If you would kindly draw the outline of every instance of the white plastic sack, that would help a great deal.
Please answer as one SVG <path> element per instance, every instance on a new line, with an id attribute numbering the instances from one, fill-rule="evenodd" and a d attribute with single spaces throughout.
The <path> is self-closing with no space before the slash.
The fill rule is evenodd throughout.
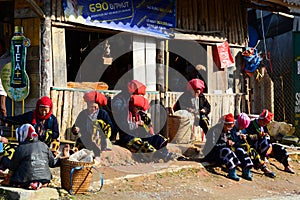
<path id="1" fill-rule="evenodd" d="M 191 126 L 192 125 L 194 124 L 194 115 L 190 112 L 186 110 L 179 110 L 175 112 L 174 113 L 175 116 L 180 116 L 189 118 Z"/>
<path id="2" fill-rule="evenodd" d="M 70 161 L 88 162 L 92 162 L 93 160 L 94 155 L 93 151 L 91 151 L 87 149 L 81 149 L 81 150 L 71 155 L 69 158 Z"/>

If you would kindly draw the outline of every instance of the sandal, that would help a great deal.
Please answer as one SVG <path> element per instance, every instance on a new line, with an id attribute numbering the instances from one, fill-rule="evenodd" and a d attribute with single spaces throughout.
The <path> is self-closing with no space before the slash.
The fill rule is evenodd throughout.
<path id="1" fill-rule="evenodd" d="M 286 166 L 284 169 L 284 171 L 292 174 L 295 174 L 295 172 L 290 166 Z"/>

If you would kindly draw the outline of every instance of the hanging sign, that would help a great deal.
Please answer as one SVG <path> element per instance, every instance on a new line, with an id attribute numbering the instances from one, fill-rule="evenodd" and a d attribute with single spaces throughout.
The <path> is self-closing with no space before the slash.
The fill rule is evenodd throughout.
<path id="1" fill-rule="evenodd" d="M 26 69 L 26 61 L 27 49 L 30 45 L 30 40 L 23 35 L 23 27 L 19 26 L 15 26 L 14 36 L 12 37 L 11 42 L 10 50 L 11 56 L 11 63 L 9 63 L 3 67 L 1 77 L 3 86 L 8 95 L 12 100 L 17 101 L 22 101 L 28 96 L 29 92 L 29 79 L 25 69 Z"/>
<path id="2" fill-rule="evenodd" d="M 12 37 L 11 44 L 11 60 L 12 68 L 11 75 L 10 86 L 14 88 L 22 88 L 27 87 L 25 86 L 29 84 L 26 81 L 26 70 L 25 72 L 26 66 L 26 61 L 27 49 L 30 45 L 30 40 L 23 35 L 23 27 L 19 26 L 16 26 L 15 29 L 14 36 Z"/>
<path id="3" fill-rule="evenodd" d="M 102 1 L 96 0 L 63 0 L 63 6 L 65 18 L 66 20 L 83 24 L 95 26 L 117 30 L 126 31 L 137 33 L 141 32 L 151 34 L 160 35 L 162 36 L 169 37 L 174 36 L 170 28 L 176 28 L 176 17 L 175 13 L 176 9 L 175 4 L 175 0 L 158 0 L 154 1 L 136 0 L 118 1 L 120 0 L 106 0 Z"/>
<path id="4" fill-rule="evenodd" d="M 294 116 L 295 122 L 294 124 L 296 129 L 295 132 L 297 136 L 300 136 L 300 45 L 299 47 L 300 41 L 300 32 L 293 32 L 293 54 L 295 59 L 294 62 L 293 72 L 294 76 Z"/>
<path id="5" fill-rule="evenodd" d="M 234 61 L 232 55 L 230 51 L 230 49 L 229 45 L 227 41 L 225 41 L 225 42 L 217 44 L 217 45 L 213 47 L 213 56 L 215 64 L 221 69 L 223 69 L 227 67 L 233 66 L 234 65 Z"/>

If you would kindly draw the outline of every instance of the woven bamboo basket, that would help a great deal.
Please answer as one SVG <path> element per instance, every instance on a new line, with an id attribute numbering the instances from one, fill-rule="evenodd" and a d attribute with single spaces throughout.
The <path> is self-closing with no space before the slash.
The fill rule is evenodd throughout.
<path id="1" fill-rule="evenodd" d="M 67 190 L 69 193 L 74 194 L 86 193 L 90 185 L 92 178 L 92 167 L 94 163 L 95 162 L 81 162 L 71 161 L 67 159 L 63 159 L 61 165 L 61 170 L 60 174 L 61 178 L 61 186 L 62 188 Z M 71 175 L 72 168 L 73 172 Z M 76 167 L 78 169 L 74 170 Z"/>

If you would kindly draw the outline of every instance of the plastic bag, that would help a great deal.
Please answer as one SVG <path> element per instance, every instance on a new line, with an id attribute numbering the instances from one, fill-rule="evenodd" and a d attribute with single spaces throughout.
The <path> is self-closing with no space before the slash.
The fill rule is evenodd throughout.
<path id="1" fill-rule="evenodd" d="M 81 149 L 81 150 L 71 155 L 69 158 L 70 161 L 88 162 L 92 162 L 93 160 L 94 155 L 93 151 L 91 151 L 87 149 Z"/>

